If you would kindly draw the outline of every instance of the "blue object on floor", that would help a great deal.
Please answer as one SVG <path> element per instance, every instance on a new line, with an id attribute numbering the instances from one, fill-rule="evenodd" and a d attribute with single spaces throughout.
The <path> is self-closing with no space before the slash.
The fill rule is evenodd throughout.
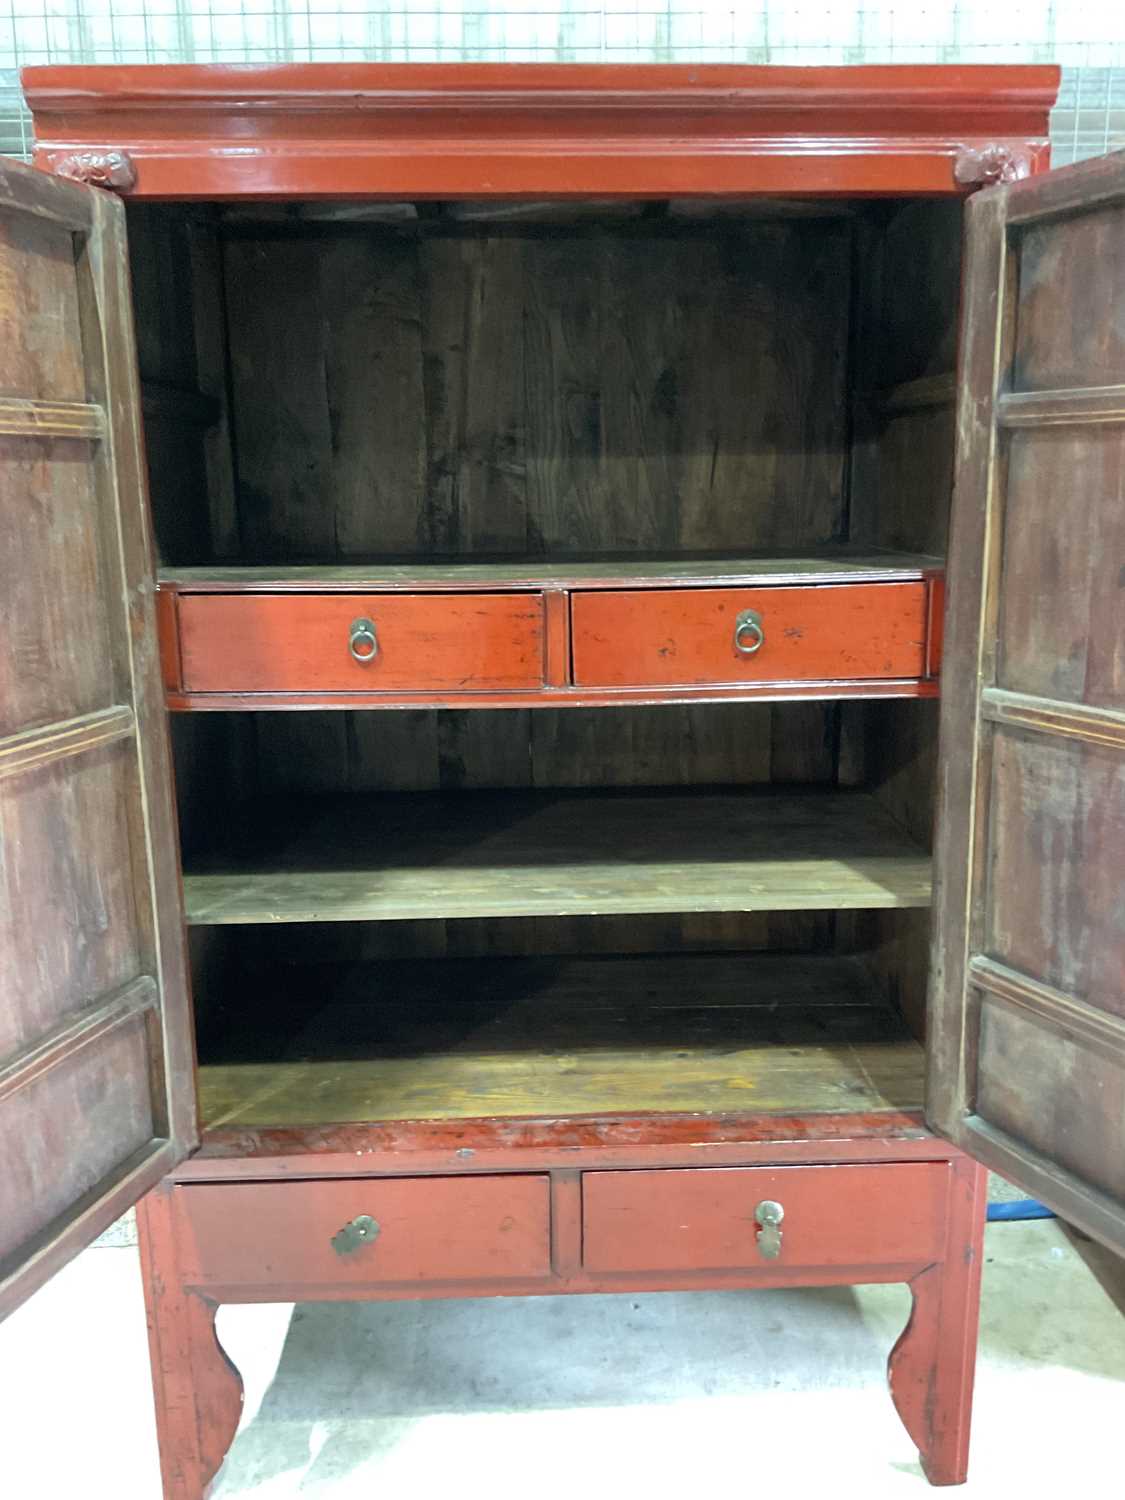
<path id="1" fill-rule="evenodd" d="M 991 1202 L 987 1209 L 987 1218 L 988 1222 L 1005 1221 L 1015 1221 L 1050 1218 L 1056 1217 L 1053 1211 L 1037 1200 L 1028 1198 L 1012 1201 Z"/>

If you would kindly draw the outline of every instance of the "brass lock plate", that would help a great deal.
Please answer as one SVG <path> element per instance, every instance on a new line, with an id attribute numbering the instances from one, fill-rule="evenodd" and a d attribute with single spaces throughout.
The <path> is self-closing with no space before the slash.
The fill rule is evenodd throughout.
<path id="1" fill-rule="evenodd" d="M 380 1232 L 380 1226 L 374 1218 L 369 1215 L 360 1215 L 341 1228 L 331 1239 L 332 1248 L 341 1256 L 352 1254 L 366 1244 L 373 1242 Z"/>
<path id="2" fill-rule="evenodd" d="M 758 1228 L 756 1237 L 758 1250 L 763 1258 L 778 1259 L 782 1246 L 782 1231 L 781 1226 L 784 1215 L 784 1208 L 779 1202 L 772 1200 L 764 1200 L 757 1205 L 754 1216 Z"/>

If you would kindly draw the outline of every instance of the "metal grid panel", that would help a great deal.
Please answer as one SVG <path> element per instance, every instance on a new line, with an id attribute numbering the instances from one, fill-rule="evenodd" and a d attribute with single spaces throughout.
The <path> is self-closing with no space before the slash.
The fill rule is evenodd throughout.
<path id="1" fill-rule="evenodd" d="M 15 70 L 25 62 L 203 62 L 340 60 L 431 61 L 658 61 L 822 64 L 872 62 L 1059 62 L 1066 68 L 1062 96 L 1052 122 L 1055 161 L 1060 164 L 1125 144 L 1125 4 L 1118 0 L 1017 0 L 996 6 L 995 0 L 838 0 L 823 4 L 775 0 L 735 0 L 706 4 L 678 0 L 445 0 L 78 0 L 0 0 L 0 151 L 26 156 L 30 132 Z"/>

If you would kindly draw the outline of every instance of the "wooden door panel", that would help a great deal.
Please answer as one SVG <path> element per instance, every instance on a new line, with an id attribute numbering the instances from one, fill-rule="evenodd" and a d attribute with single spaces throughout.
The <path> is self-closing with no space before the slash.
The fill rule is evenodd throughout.
<path id="1" fill-rule="evenodd" d="M 981 1118 L 1113 1199 L 1125 1198 L 1125 1058 L 1119 1051 L 1102 1052 L 1089 1037 L 1076 1037 L 1056 1022 L 1050 1011 L 1021 1007 L 980 987 L 973 998 L 980 1009 L 980 1033 L 976 1106 Z M 1100 1129 L 1090 1129 L 1090 1098 L 1096 1099 Z"/>
<path id="2" fill-rule="evenodd" d="M 997 726 L 993 736 L 989 798 L 988 855 L 982 950 L 990 956 L 1125 1019 L 1125 892 L 1121 866 L 1125 853 L 1125 781 L 1120 750 Z"/>
<path id="3" fill-rule="evenodd" d="M 1125 559 L 1125 425 L 1015 430 L 1009 440 L 1001 581 L 998 602 L 996 677 L 999 685 L 1009 690 L 1093 706 L 1125 709 L 1125 598 L 1120 581 Z"/>
<path id="4" fill-rule="evenodd" d="M 1109 200 L 1092 212 L 1081 212 L 1065 218 L 1030 219 L 1019 232 L 1018 265 L 1010 390 L 1035 391 L 1088 387 L 1125 381 L 1125 325 L 1119 311 L 1125 304 L 1125 264 L 1120 251 L 1125 238 L 1125 204 Z M 1107 170 L 1101 162 L 1086 169 L 1092 179 Z M 1032 194 L 1022 195 L 1029 207 Z"/>
<path id="5" fill-rule="evenodd" d="M 12 525 L 12 549 L 3 567 L 5 640 L 0 659 L 0 734 L 12 734 L 29 726 L 86 713 L 113 701 L 114 677 L 110 634 L 103 604 L 109 585 L 98 535 L 88 518 L 97 514 L 97 499 L 85 443 L 25 436 L 0 436 L 0 471 L 3 475 L 5 530 Z"/>
<path id="6" fill-rule="evenodd" d="M 35 981 L 12 984 L 0 1009 L 0 1058 L 7 1058 L 30 1046 L 73 1010 L 135 978 L 142 964 L 143 941 L 131 866 L 131 832 L 124 808 L 136 793 L 129 745 L 120 738 L 63 760 L 29 768 L 0 782 L 0 832 L 7 855 L 0 920 L 0 942 L 6 971 Z M 77 847 L 76 829 L 86 832 L 81 850 Z"/>
<path id="7" fill-rule="evenodd" d="M 977 195 L 969 204 L 956 477 L 942 696 L 940 803 L 936 857 L 928 1105 L 931 1121 L 952 1139 L 1108 1243 L 1125 1250 L 1125 594 L 1125 234 L 1125 154 Z"/>
<path id="8" fill-rule="evenodd" d="M 73 217 L 62 222 L 44 216 L 6 213 L 0 219 L 0 254 L 4 264 L 3 295 L 0 299 L 0 394 L 18 397 L 80 402 L 86 399 L 86 379 L 81 345 L 74 340 L 72 332 L 79 322 L 79 298 L 75 262 Z"/>
<path id="9" fill-rule="evenodd" d="M 170 769 L 156 653 L 153 572 L 144 487 L 121 204 L 108 197 L 12 164 L 1 164 L 0 180 L 0 637 L 0 1030 L 0 1316 L 11 1308 L 184 1155 L 195 1139 L 192 1045 Z"/>
<path id="10" fill-rule="evenodd" d="M 145 1013 L 133 1013 L 90 1045 L 66 1054 L 4 1100 L 0 1115 L 0 1158 L 5 1166 L 0 1174 L 0 1264 L 38 1236 L 134 1154 L 145 1150 L 161 1129 L 154 1117 L 152 1092 L 148 1078 L 150 1047 Z"/>

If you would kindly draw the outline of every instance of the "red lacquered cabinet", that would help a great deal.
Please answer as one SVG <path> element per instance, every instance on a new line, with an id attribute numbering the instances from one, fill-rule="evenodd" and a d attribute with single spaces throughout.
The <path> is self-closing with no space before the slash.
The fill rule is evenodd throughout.
<path id="1" fill-rule="evenodd" d="M 36 122 L 35 168 L 5 165 L 0 196 L 0 600 L 4 629 L 0 738 L 0 1312 L 16 1305 L 131 1202 L 137 1201 L 166 1500 L 202 1500 L 236 1431 L 242 1384 L 214 1338 L 222 1302 L 513 1295 L 903 1281 L 914 1310 L 888 1361 L 891 1394 L 934 1484 L 966 1478 L 987 1165 L 997 1168 L 1106 1243 L 1125 1249 L 1125 963 L 1120 906 L 1125 824 L 1125 616 L 1120 609 L 1125 338 L 1107 313 L 1124 275 L 1125 160 L 1047 171 L 1046 124 L 1058 77 L 1049 69 L 325 66 L 32 68 L 23 77 Z"/>

